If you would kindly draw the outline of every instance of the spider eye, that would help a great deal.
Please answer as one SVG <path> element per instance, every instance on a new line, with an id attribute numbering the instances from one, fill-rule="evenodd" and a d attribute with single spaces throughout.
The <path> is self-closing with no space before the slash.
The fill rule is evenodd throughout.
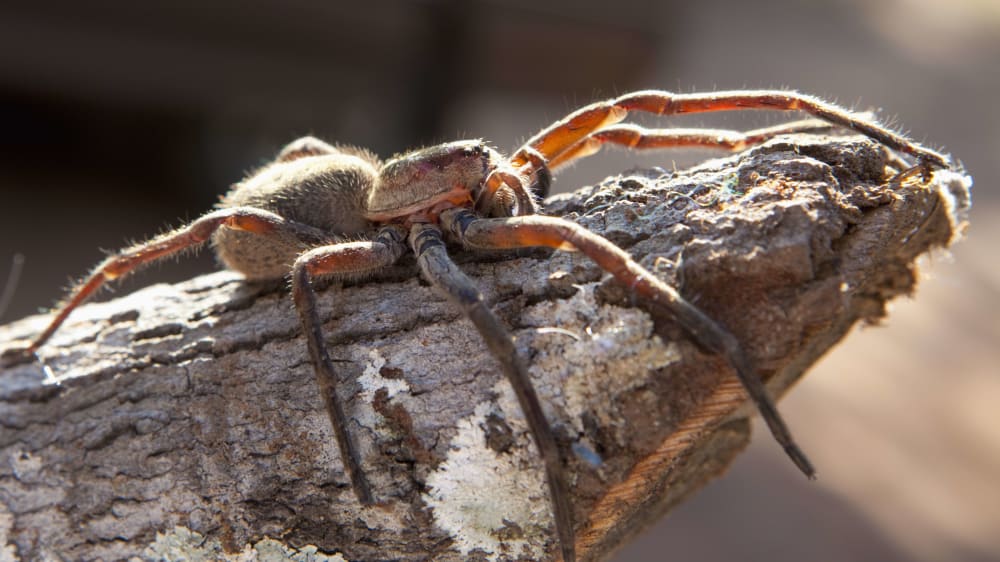
<path id="1" fill-rule="evenodd" d="M 467 147 L 462 150 L 462 155 L 468 157 L 479 156 L 482 152 L 481 148 L 477 145 L 473 147 Z"/>

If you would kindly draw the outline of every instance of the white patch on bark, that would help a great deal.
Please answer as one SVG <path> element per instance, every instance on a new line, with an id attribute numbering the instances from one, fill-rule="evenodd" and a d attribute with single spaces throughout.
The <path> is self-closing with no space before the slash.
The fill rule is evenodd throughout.
<path id="1" fill-rule="evenodd" d="M 494 405 L 484 402 L 477 406 L 473 415 L 460 421 L 447 458 L 428 478 L 429 493 L 424 494 L 424 501 L 432 508 L 436 524 L 453 538 L 455 547 L 465 556 L 476 550 L 484 552 L 490 560 L 496 560 L 502 555 L 521 556 L 537 559 L 544 555 L 543 546 L 550 532 L 551 524 L 550 503 L 538 454 L 528 435 L 515 429 L 519 443 L 502 455 L 488 447 L 483 426 Z M 505 380 L 497 384 L 497 392 L 512 392 Z M 473 466 L 480 468 L 472 471 L 468 468 Z"/>
<path id="2" fill-rule="evenodd" d="M 665 345 L 653 332 L 653 322 L 645 312 L 636 309 L 597 304 L 594 295 L 595 283 L 584 286 L 570 298 L 562 301 L 544 302 L 527 309 L 521 320 L 527 325 L 537 327 L 533 337 L 560 338 L 559 345 L 537 346 L 530 369 L 535 381 L 563 381 L 561 388 L 538 388 L 543 404 L 553 400 L 561 401 L 577 433 L 584 433 L 583 416 L 588 412 L 606 427 L 614 425 L 614 420 L 622 418 L 617 411 L 614 396 L 641 387 L 656 371 L 682 359 L 674 342 Z M 544 330 L 549 324 L 573 333 L 575 337 Z M 624 442 L 625 434 L 618 435 L 619 442 Z"/>
<path id="3" fill-rule="evenodd" d="M 0 562 L 19 562 L 20 560 L 16 553 L 16 549 L 15 545 L 10 543 L 10 533 L 13 527 L 14 522 L 14 518 L 2 503 L 0 503 Z"/>
<path id="4" fill-rule="evenodd" d="M 457 434 L 451 442 L 448 457 L 428 479 L 429 491 L 423 498 L 432 509 L 436 524 L 448 533 L 463 556 L 479 549 L 493 561 L 502 556 L 538 558 L 544 555 L 543 547 L 552 537 L 551 505 L 541 462 L 510 384 L 504 378 L 495 385 L 496 403 L 479 403 L 473 415 L 459 422 Z M 652 373 L 680 359 L 676 344 L 665 345 L 653 333 L 652 320 L 643 311 L 597 304 L 594 297 L 595 284 L 588 284 L 569 299 L 540 303 L 526 310 L 520 321 L 531 327 L 518 333 L 518 345 L 534 347 L 531 375 L 545 410 L 561 407 L 569 413 L 576 432 L 583 433 L 583 414 L 589 412 L 610 427 L 622 416 L 614 411 L 613 395 L 641 387 Z M 498 408 L 519 442 L 502 455 L 488 447 L 484 430 L 487 416 Z M 539 337 L 560 339 L 557 345 L 533 346 L 534 340 Z M 562 387 L 555 387 L 545 381 L 564 381 Z M 469 466 L 490 468 L 470 471 Z"/>
<path id="5" fill-rule="evenodd" d="M 381 389 L 386 389 L 389 400 L 402 393 L 410 393 L 411 387 L 405 379 L 390 379 L 381 375 L 381 369 L 386 365 L 386 360 L 377 348 L 366 348 L 368 357 L 357 357 L 357 361 L 364 365 L 363 372 L 357 380 L 361 388 L 362 404 L 367 405 L 363 408 L 359 408 L 355 415 L 359 423 L 366 427 L 375 428 L 382 419 L 381 415 L 376 412 L 372 406 L 377 392 Z"/>
<path id="6" fill-rule="evenodd" d="M 362 388 L 362 395 L 368 403 L 374 400 L 375 394 L 378 390 L 384 388 L 388 393 L 390 399 L 403 392 L 410 392 L 411 388 L 405 379 L 389 379 L 382 376 L 380 372 L 386 361 L 377 348 L 369 349 L 367 360 L 360 361 L 364 364 L 364 373 L 358 377 L 358 381 Z"/>
<path id="7" fill-rule="evenodd" d="M 161 560 L 193 562 L 208 562 L 212 561 L 239 562 L 348 562 L 341 554 L 328 555 L 320 552 L 316 546 L 309 545 L 299 548 L 293 548 L 269 538 L 265 538 L 251 545 L 246 545 L 239 553 L 226 553 L 217 539 L 207 539 L 202 535 L 185 527 L 178 526 L 166 533 L 158 533 L 154 542 L 147 547 L 142 556 L 147 560 Z"/>

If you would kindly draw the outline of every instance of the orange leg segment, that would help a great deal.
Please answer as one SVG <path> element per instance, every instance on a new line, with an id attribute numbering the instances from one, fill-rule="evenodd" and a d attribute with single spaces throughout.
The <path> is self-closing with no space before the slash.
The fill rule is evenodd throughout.
<path id="1" fill-rule="evenodd" d="M 533 167 L 527 152 L 533 151 L 541 155 L 551 167 L 583 156 L 596 150 L 592 143 L 609 142 L 629 145 L 624 130 L 609 126 L 624 119 L 629 111 L 639 111 L 661 115 L 756 109 L 788 111 L 802 111 L 831 124 L 859 132 L 893 149 L 913 156 L 926 166 L 936 168 L 947 168 L 950 164 L 945 156 L 935 151 L 925 148 L 874 122 L 864 115 L 851 112 L 811 96 L 792 91 L 770 90 L 726 91 L 707 93 L 679 94 L 664 91 L 649 90 L 630 93 L 614 99 L 589 105 L 560 120 L 531 138 L 511 158 L 511 164 L 522 171 Z M 639 138 L 650 136 L 668 139 L 672 136 L 638 134 Z M 704 142 L 694 143 L 701 146 L 710 144 L 707 137 L 703 137 Z M 667 142 L 650 148 L 679 145 Z M 599 135 L 610 128 L 608 135 L 602 140 Z"/>
<path id="2" fill-rule="evenodd" d="M 624 95 L 613 102 L 628 111 L 637 110 L 664 115 L 754 109 L 764 109 L 786 111 L 799 110 L 833 124 L 859 132 L 895 150 L 908 154 L 936 168 L 947 168 L 950 164 L 945 156 L 932 150 L 922 147 L 861 115 L 846 110 L 812 96 L 792 91 L 770 90 L 749 90 L 745 91 L 724 91 L 708 93 L 677 94 L 661 91 L 642 91 Z"/>
<path id="3" fill-rule="evenodd" d="M 609 143 L 633 149 L 656 149 L 688 147 L 718 149 L 733 151 L 742 150 L 750 146 L 762 143 L 778 135 L 805 132 L 815 132 L 833 127 L 828 122 L 812 119 L 792 122 L 772 127 L 757 129 L 745 132 L 719 129 L 647 129 L 636 125 L 626 124 L 618 124 L 601 129 L 586 137 L 548 162 L 548 167 L 554 170 L 574 160 L 594 154 L 605 144 Z"/>
<path id="4" fill-rule="evenodd" d="M 620 107 L 612 100 L 592 104 L 584 107 L 572 113 L 563 119 L 551 125 L 527 141 L 511 158 L 512 164 L 516 167 L 521 167 L 529 163 L 531 158 L 527 153 L 529 148 L 545 158 L 550 159 L 575 144 L 584 137 L 605 126 L 619 122 L 627 116 L 627 108 Z"/>

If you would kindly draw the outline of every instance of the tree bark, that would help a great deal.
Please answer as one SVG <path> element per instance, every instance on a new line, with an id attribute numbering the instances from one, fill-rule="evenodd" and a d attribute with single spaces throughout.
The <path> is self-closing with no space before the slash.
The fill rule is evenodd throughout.
<path id="1" fill-rule="evenodd" d="M 557 555 L 542 468 L 512 393 L 471 325 L 419 278 L 411 259 L 375 279 L 330 287 L 318 295 L 331 355 L 341 370 L 341 389 L 379 505 L 359 506 L 344 473 L 289 296 L 283 287 L 251 286 L 225 271 L 174 285 L 154 285 L 129 296 L 80 308 L 40 353 L 40 362 L 7 367 L 0 374 L 0 559 L 219 559 L 236 553 L 338 560 L 551 559 Z M 781 137 L 758 148 L 680 172 L 656 170 L 624 174 L 550 201 L 546 212 L 575 220 L 620 245 L 738 336 L 773 394 L 779 396 L 858 321 L 878 322 L 889 299 L 915 289 L 915 258 L 958 237 L 969 205 L 969 178 L 949 170 L 892 184 L 885 150 L 862 137 Z M 537 252 L 517 255 L 461 255 L 462 265 L 514 332 L 564 452 L 572 483 L 580 558 L 598 561 L 727 467 L 748 441 L 751 409 L 727 362 L 697 347 L 669 318 L 654 317 L 579 253 Z M 39 315 L 0 328 L 0 350 L 40 332 L 48 318 Z"/>

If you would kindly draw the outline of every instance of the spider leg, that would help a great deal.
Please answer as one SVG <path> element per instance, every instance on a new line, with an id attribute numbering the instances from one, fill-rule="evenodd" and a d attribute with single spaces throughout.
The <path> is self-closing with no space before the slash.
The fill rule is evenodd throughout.
<path id="1" fill-rule="evenodd" d="M 606 142 L 636 149 L 656 149 L 686 147 L 714 148 L 735 151 L 764 142 L 778 135 L 825 130 L 834 127 L 829 122 L 817 119 L 807 119 L 743 132 L 731 130 L 707 129 L 648 129 L 632 124 L 612 125 L 598 129 L 548 160 L 539 152 L 530 146 L 522 147 L 519 152 L 524 157 L 524 166 L 515 172 L 510 166 L 496 168 L 488 175 L 476 200 L 476 210 L 482 216 L 521 216 L 538 213 L 537 206 L 525 204 L 524 198 L 530 198 L 532 193 L 543 200 L 548 195 L 552 179 L 551 172 L 574 160 L 595 154 Z M 504 212 L 512 207 L 504 195 L 512 191 L 518 202 L 517 213 Z"/>
<path id="2" fill-rule="evenodd" d="M 298 312 L 314 367 L 321 395 L 333 428 L 343 462 L 359 502 L 366 505 L 373 503 L 372 492 L 361 468 L 360 456 L 347 431 L 348 421 L 336 392 L 336 375 L 323 338 L 322 323 L 317 310 L 315 292 L 312 287 L 311 278 L 320 276 L 350 277 L 370 272 L 393 264 L 406 250 L 404 230 L 396 226 L 388 226 L 381 229 L 372 241 L 347 242 L 334 244 L 313 249 L 299 256 L 292 269 L 292 290 L 294 303 Z"/>
<path id="3" fill-rule="evenodd" d="M 935 168 L 947 168 L 951 164 L 944 155 L 923 147 L 876 123 L 865 115 L 851 112 L 812 96 L 792 91 L 768 90 L 725 91 L 706 93 L 678 94 L 665 91 L 648 90 L 630 93 L 611 100 L 599 102 L 583 107 L 538 133 L 511 157 L 514 167 L 522 167 L 528 162 L 527 149 L 531 148 L 550 161 L 585 137 L 607 126 L 621 121 L 629 112 L 634 110 L 663 115 L 754 109 L 762 109 L 788 111 L 799 110 L 833 124 L 859 132 L 891 148 L 913 156 Z"/>
<path id="4" fill-rule="evenodd" d="M 548 169 L 555 170 L 577 159 L 595 154 L 607 143 L 623 146 L 632 149 L 658 149 L 688 147 L 706 148 L 738 151 L 763 142 L 780 135 L 808 132 L 816 132 L 834 127 L 828 122 L 816 119 L 810 119 L 786 123 L 775 126 L 745 131 L 717 129 L 686 128 L 666 129 L 650 129 L 630 124 L 616 124 L 597 130 L 566 149 L 547 162 Z"/>
<path id="5" fill-rule="evenodd" d="M 81 283 L 74 287 L 44 331 L 26 347 L 4 351 L 4 361 L 19 362 L 31 360 L 36 352 L 64 322 L 71 312 L 89 298 L 107 281 L 124 277 L 139 267 L 201 245 L 220 227 L 246 231 L 264 235 L 281 232 L 306 240 L 313 241 L 330 238 L 318 229 L 287 220 L 271 212 L 249 207 L 233 207 L 209 213 L 183 227 L 125 249 L 101 262 Z"/>
<path id="6" fill-rule="evenodd" d="M 713 146 L 725 148 L 728 142 L 711 142 L 710 135 L 696 139 L 688 131 L 672 134 L 662 131 L 649 131 L 636 127 L 613 127 L 633 110 L 662 115 L 756 109 L 804 112 L 832 125 L 847 128 L 867 136 L 892 149 L 915 157 L 926 170 L 951 167 L 946 155 L 921 146 L 877 123 L 866 113 L 852 112 L 815 97 L 793 91 L 771 90 L 726 91 L 707 93 L 678 94 L 656 90 L 646 90 L 591 104 L 577 110 L 536 134 L 513 153 L 507 164 L 506 174 L 530 179 L 519 183 L 509 181 L 501 174 L 490 174 L 484 184 L 482 197 L 488 201 L 477 206 L 480 212 L 489 207 L 494 195 L 505 188 L 517 193 L 535 191 L 546 193 L 550 169 L 595 152 L 606 142 L 639 148 L 661 148 L 684 145 Z M 746 133 L 755 137 L 765 129 Z M 495 212 L 489 216 L 503 216 L 504 212 Z M 523 216 L 531 213 L 518 211 L 516 215 Z M 750 138 L 749 143 L 758 142 Z"/>
<path id="7" fill-rule="evenodd" d="M 421 269 L 434 286 L 460 307 L 481 334 L 491 353 L 499 363 L 515 392 L 535 442 L 544 462 L 554 513 L 555 523 L 564 562 L 573 562 L 576 558 L 572 507 L 563 463 L 551 428 L 545 416 L 523 360 L 517 353 L 511 335 L 486 305 L 476 286 L 456 265 L 448 255 L 438 227 L 427 224 L 416 224 L 411 229 L 409 239 Z"/>
<path id="8" fill-rule="evenodd" d="M 668 311 L 689 334 L 701 345 L 724 356 L 735 369 L 741 382 L 763 417 L 774 437 L 799 469 L 810 478 L 814 477 L 815 471 L 811 463 L 795 442 L 760 379 L 754 374 L 749 361 L 736 338 L 684 298 L 675 290 L 633 260 L 629 254 L 609 241 L 574 223 L 559 218 L 540 216 L 482 219 L 463 209 L 450 209 L 441 214 L 441 224 L 470 248 L 493 249 L 544 246 L 564 249 L 569 246 L 585 254 L 622 284 L 655 305 Z"/>

